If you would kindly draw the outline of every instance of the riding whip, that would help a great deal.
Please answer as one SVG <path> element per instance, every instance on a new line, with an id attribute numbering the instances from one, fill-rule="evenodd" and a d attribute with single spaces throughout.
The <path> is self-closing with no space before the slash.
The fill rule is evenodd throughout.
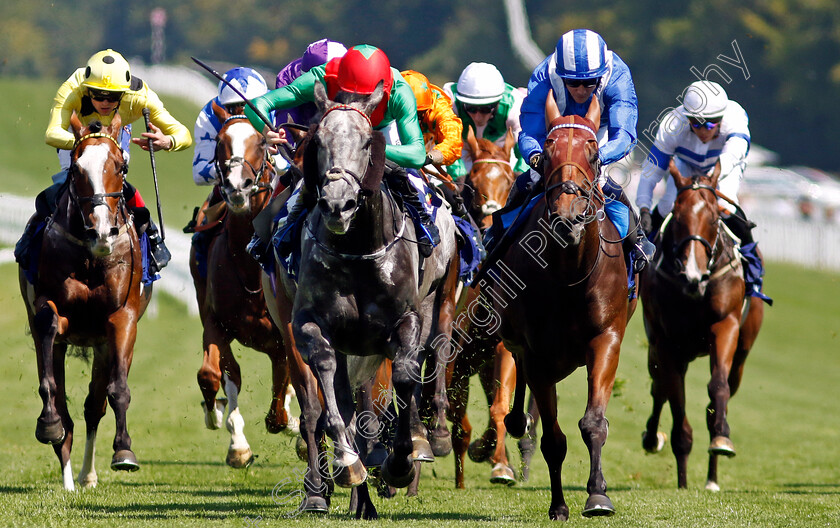
<path id="1" fill-rule="evenodd" d="M 230 82 L 208 65 L 199 59 L 191 57 L 193 61 L 211 74 L 230 88 L 235 93 L 241 97 L 246 105 L 253 110 L 258 117 L 268 126 L 271 131 L 278 133 L 279 131 L 261 111 L 237 88 Z M 281 154 L 290 164 L 294 164 L 293 160 L 294 154 L 288 146 L 288 144 L 281 144 L 280 147 Z"/>
<path id="2" fill-rule="evenodd" d="M 159 221 L 159 228 L 162 242 L 165 239 L 165 229 L 162 217 L 162 212 L 156 170 L 156 165 L 154 153 L 153 139 L 148 137 L 148 145 L 150 154 L 151 166 L 155 189 L 157 209 Z M 146 132 L 151 132 L 150 121 L 150 112 L 148 108 L 143 108 L 142 113 L 145 123 Z"/>

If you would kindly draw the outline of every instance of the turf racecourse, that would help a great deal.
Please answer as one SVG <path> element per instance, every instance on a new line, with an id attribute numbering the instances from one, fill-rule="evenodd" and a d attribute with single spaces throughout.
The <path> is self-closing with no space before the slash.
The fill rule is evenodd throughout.
<path id="1" fill-rule="evenodd" d="M 730 404 L 730 424 L 738 456 L 720 462 L 721 493 L 704 492 L 707 435 L 703 417 L 708 367 L 706 362 L 691 365 L 688 385 L 689 417 L 695 430 L 695 448 L 689 465 L 689 490 L 676 491 L 675 465 L 668 447 L 661 455 L 646 456 L 640 448 L 640 434 L 650 406 L 641 318 L 634 317 L 623 347 L 617 388 L 608 411 L 611 428 L 602 463 L 617 513 L 613 518 L 582 519 L 589 459 L 576 426 L 585 402 L 585 378 L 580 371 L 560 386 L 561 424 L 570 441 L 564 472 L 567 500 L 571 509 L 570 525 L 700 527 L 834 526 L 840 523 L 840 463 L 837 403 L 837 315 L 840 311 L 840 281 L 837 276 L 771 264 L 766 283 L 777 304 L 768 310 L 762 335 L 747 365 L 743 387 Z M 304 465 L 293 456 L 291 436 L 266 434 L 262 422 L 270 395 L 268 359 L 252 352 L 239 352 L 246 384 L 241 399 L 247 434 L 258 459 L 250 469 L 237 471 L 225 467 L 226 432 L 205 430 L 194 375 L 200 363 L 200 323 L 166 296 L 157 297 L 155 312 L 141 321 L 138 344 L 129 381 L 132 392 L 128 426 L 141 467 L 137 473 L 117 473 L 109 470 L 114 424 L 110 409 L 102 422 L 97 443 L 99 487 L 70 494 L 61 490 L 59 468 L 52 449 L 34 440 L 35 421 L 40 409 L 33 345 L 25 332 L 24 312 L 14 280 L 16 268 L 8 263 L 0 267 L 0 300 L 6 306 L 0 317 L 0 331 L 5 351 L 0 361 L 6 403 L 0 411 L 0 460 L 4 461 L 0 484 L 0 526 L 277 526 L 346 525 L 351 518 L 346 511 L 349 492 L 337 490 L 329 517 L 294 516 L 293 501 L 283 497 L 297 489 L 294 478 Z M 542 457 L 535 457 L 531 481 L 508 489 L 489 484 L 489 466 L 467 462 L 467 490 L 454 491 L 451 455 L 424 467 L 419 497 L 376 501 L 382 519 L 370 525 L 486 526 L 547 524 L 548 476 Z M 81 464 L 84 425 L 82 411 L 90 367 L 78 358 L 67 361 L 71 412 L 76 421 L 77 441 L 72 460 L 75 473 Z M 481 403 L 474 396 L 470 412 L 477 428 L 484 424 Z M 663 429 L 670 430 L 670 419 L 666 412 Z"/>
<path id="2" fill-rule="evenodd" d="M 811 527 L 840 525 L 840 423 L 838 409 L 840 362 L 837 357 L 840 304 L 840 276 L 770 264 L 766 288 L 777 304 L 766 311 L 765 325 L 746 367 L 744 383 L 730 405 L 730 425 L 738 456 L 720 462 L 720 494 L 704 492 L 707 436 L 704 417 L 709 362 L 694 362 L 688 373 L 688 416 L 695 430 L 695 448 L 689 464 L 689 490 L 676 491 L 676 471 L 669 445 L 661 455 L 645 456 L 639 438 L 651 407 L 641 311 L 633 318 L 623 347 L 616 388 L 607 413 L 611 427 L 602 462 L 617 515 L 606 519 L 582 519 L 589 456 L 576 428 L 585 406 L 585 375 L 581 370 L 559 386 L 560 424 L 570 441 L 563 477 L 571 514 L 569 525 L 648 527 Z M 266 434 L 262 421 L 270 399 L 270 366 L 265 356 L 236 349 L 243 368 L 244 388 L 240 401 L 249 440 L 258 459 L 249 470 L 236 471 L 224 466 L 227 432 L 205 430 L 195 375 L 201 361 L 199 320 L 186 316 L 183 306 L 160 294 L 151 311 L 142 321 L 129 383 L 133 395 L 127 422 L 141 467 L 137 473 L 115 473 L 108 468 L 115 425 L 110 409 L 102 421 L 97 442 L 99 486 L 92 490 L 63 493 L 57 460 L 51 448 L 35 441 L 34 430 L 40 407 L 34 349 L 26 330 L 24 308 L 18 292 L 16 266 L 0 264 L 0 337 L 5 353 L 0 356 L 4 402 L 0 414 L 0 527 L 177 526 L 344 526 L 355 523 L 346 511 L 349 491 L 337 490 L 329 517 L 294 516 L 294 503 L 285 495 L 298 489 L 295 480 L 304 465 L 294 457 L 292 437 Z M 489 484 L 489 466 L 467 462 L 467 490 L 453 490 L 454 470 L 451 455 L 424 467 L 419 498 L 375 499 L 381 519 L 364 525 L 439 526 L 546 526 L 549 490 L 547 469 L 539 453 L 534 460 L 531 482 L 503 489 Z M 0 192 L 34 196 L 58 169 L 54 153 L 43 145 L 43 129 L 57 82 L 0 79 L 0 91 L 17 104 L 0 116 L 0 129 L 8 131 L 0 145 L 4 166 Z M 208 189 L 194 187 L 189 174 L 192 151 L 156 156 L 166 223 L 170 226 L 182 226 Z M 82 410 L 91 368 L 78 358 L 67 361 L 68 392 L 77 435 L 72 461 L 77 474 L 82 460 L 84 424 Z M 146 153 L 134 148 L 129 178 L 152 204 L 155 198 Z M 172 113 L 191 128 L 198 108 L 163 97 Z M 470 415 L 477 430 L 487 421 L 474 383 Z M 666 409 L 661 429 L 669 432 L 671 421 Z"/>

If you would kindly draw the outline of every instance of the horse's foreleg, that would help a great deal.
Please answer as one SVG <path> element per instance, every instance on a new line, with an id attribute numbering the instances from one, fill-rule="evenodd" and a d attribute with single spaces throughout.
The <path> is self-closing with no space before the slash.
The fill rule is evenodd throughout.
<path id="1" fill-rule="evenodd" d="M 212 430 L 219 429 L 223 423 L 226 400 L 217 398 L 217 394 L 221 386 L 222 372 L 220 365 L 220 342 L 224 347 L 227 339 L 223 330 L 211 314 L 207 314 L 202 317 L 203 331 L 203 359 L 202 364 L 197 374 L 197 379 L 204 401 L 202 406 L 204 410 L 205 426 Z"/>
<path id="2" fill-rule="evenodd" d="M 667 438 L 664 432 L 658 431 L 662 411 L 664 404 L 668 399 L 667 382 L 663 377 L 676 375 L 676 373 L 659 364 L 654 357 L 656 354 L 653 344 L 650 344 L 648 355 L 648 369 L 651 379 L 652 412 L 647 421 L 645 431 L 643 431 L 642 442 L 643 449 L 648 453 L 652 454 L 660 452 L 663 448 Z"/>
<path id="3" fill-rule="evenodd" d="M 528 413 L 532 419 L 531 427 L 526 436 L 524 436 L 517 442 L 521 457 L 521 480 L 526 483 L 529 479 L 530 465 L 533 455 L 536 452 L 537 426 L 540 417 L 538 407 L 532 393 L 529 399 Z"/>
<path id="4" fill-rule="evenodd" d="M 728 402 L 733 392 L 729 383 L 737 349 L 739 322 L 736 315 L 731 315 L 722 321 L 712 325 L 713 348 L 710 354 L 711 377 L 708 387 L 710 402 L 707 408 L 706 419 L 710 436 L 709 457 L 709 466 L 707 476 L 706 490 L 719 491 L 719 486 L 717 482 L 717 458 L 719 454 L 729 457 L 735 456 L 735 448 L 730 438 L 730 428 L 727 420 Z M 739 370 L 744 358 L 741 358 L 741 365 L 734 367 Z"/>
<path id="5" fill-rule="evenodd" d="M 432 344 L 436 364 L 434 374 L 435 393 L 434 400 L 437 421 L 436 426 L 431 432 L 430 442 L 434 456 L 447 456 L 452 450 L 452 439 L 451 434 L 447 427 L 446 416 L 450 405 L 446 389 L 446 368 L 454 360 L 457 349 L 452 346 L 452 327 L 456 309 L 456 297 L 459 281 L 458 275 L 459 261 L 456 253 L 450 261 L 450 268 L 445 283 L 442 288 L 442 300 L 438 310 L 437 325 L 438 335 Z"/>
<path id="6" fill-rule="evenodd" d="M 505 443 L 506 429 L 504 423 L 504 419 L 510 407 L 510 397 L 516 383 L 516 370 L 514 360 L 510 353 L 500 341 L 496 346 L 493 379 L 495 387 L 494 396 L 490 410 L 490 418 L 493 423 L 496 435 L 496 447 L 491 459 L 494 466 L 491 472 L 490 482 L 498 484 L 513 485 L 516 481 L 514 473 L 509 463 Z"/>
<path id="7" fill-rule="evenodd" d="M 470 366 L 463 355 L 459 355 L 447 368 L 447 372 L 449 379 L 448 398 L 450 402 L 449 419 L 452 423 L 453 447 L 455 454 L 455 485 L 457 489 L 464 489 L 464 463 L 470 440 L 472 429 L 467 416 L 467 406 L 469 398 L 469 382 Z"/>
<path id="8" fill-rule="evenodd" d="M 222 381 L 227 401 L 228 414 L 224 424 L 230 435 L 230 442 L 226 458 L 226 462 L 230 467 L 237 468 L 247 467 L 255 460 L 244 432 L 245 423 L 238 404 L 238 400 L 242 384 L 240 367 L 233 354 L 228 339 L 217 342 L 219 353 L 219 364 L 222 374 Z"/>
<path id="9" fill-rule="evenodd" d="M 286 409 L 287 390 L 290 383 L 289 370 L 285 351 L 279 339 L 276 345 L 268 352 L 272 365 L 272 399 L 269 411 L 265 418 L 266 429 L 270 433 L 275 434 L 288 429 L 290 432 L 297 433 L 299 429 L 297 418 L 290 417 Z"/>
<path id="10" fill-rule="evenodd" d="M 548 514 L 551 520 L 568 520 L 569 510 L 563 494 L 561 473 L 562 465 L 567 453 L 567 440 L 557 421 L 557 405 L 556 390 L 554 384 L 543 386 L 532 386 L 531 391 L 535 398 L 541 414 L 544 418 L 543 435 L 541 441 L 541 449 L 549 471 L 551 491 L 551 501 Z"/>
<path id="11" fill-rule="evenodd" d="M 515 438 L 520 438 L 526 434 L 529 430 L 531 425 L 531 418 L 523 412 L 526 384 L 525 377 L 519 361 L 515 355 L 514 360 L 516 368 L 516 381 L 513 404 L 511 410 L 504 419 L 504 424 L 508 433 Z"/>
<path id="12" fill-rule="evenodd" d="M 112 458 L 111 469 L 134 471 L 140 468 L 135 456 L 131 449 L 131 439 L 127 430 L 127 411 L 130 401 L 130 390 L 127 383 L 127 379 L 131 366 L 136 338 L 136 320 L 134 311 L 122 310 L 112 314 L 109 318 L 106 326 L 110 352 L 110 369 L 106 391 L 108 401 L 115 415 L 116 427 L 115 436 L 113 444 L 114 454 Z"/>
<path id="13" fill-rule="evenodd" d="M 64 489 L 72 492 L 75 488 L 70 458 L 73 440 L 74 424 L 70 416 L 66 405 L 65 374 L 65 356 L 67 345 L 63 343 L 54 345 L 54 358 L 55 364 L 54 368 L 56 387 L 56 408 L 65 431 L 64 440 L 52 446 L 60 462 Z"/>
<path id="14" fill-rule="evenodd" d="M 421 327 L 419 317 L 416 313 L 407 313 L 396 329 L 395 341 L 398 345 L 392 367 L 392 379 L 396 404 L 399 409 L 398 428 L 393 451 L 388 457 L 382 467 L 383 477 L 388 484 L 398 488 L 405 487 L 414 480 L 415 471 L 412 454 L 413 450 L 412 433 L 412 400 L 416 385 L 421 378 L 421 367 L 418 356 L 420 351 L 418 344 Z"/>
<path id="15" fill-rule="evenodd" d="M 590 472 L 587 484 L 588 499 L 582 512 L 584 516 L 611 515 L 616 511 L 606 493 L 607 489 L 601 466 L 601 454 L 608 435 L 608 422 L 605 416 L 606 409 L 612 390 L 618 365 L 620 345 L 624 326 L 622 325 L 619 332 L 602 334 L 590 342 L 587 358 L 588 397 L 586 411 L 579 423 L 581 435 L 590 453 Z"/>
<path id="16" fill-rule="evenodd" d="M 59 404 L 57 397 L 58 390 L 55 375 L 56 358 L 54 352 L 55 339 L 63 322 L 66 328 L 66 319 L 60 318 L 53 303 L 48 301 L 40 304 L 40 307 L 31 319 L 31 330 L 35 345 L 39 377 L 39 394 L 42 400 L 42 410 L 37 420 L 35 437 L 42 443 L 49 444 L 58 444 L 62 442 L 66 433 L 58 409 Z"/>
<path id="17" fill-rule="evenodd" d="M 84 404 L 84 414 L 86 426 L 86 438 L 84 458 L 77 480 L 82 487 L 89 488 L 95 487 L 99 481 L 95 468 L 95 445 L 99 423 L 106 412 L 108 375 L 110 368 L 110 354 L 107 346 L 101 346 L 96 348 L 89 387 L 89 392 Z"/>

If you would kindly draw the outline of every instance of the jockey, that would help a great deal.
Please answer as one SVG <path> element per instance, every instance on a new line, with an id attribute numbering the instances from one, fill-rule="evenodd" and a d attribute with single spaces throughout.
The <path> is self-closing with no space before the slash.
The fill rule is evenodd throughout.
<path id="1" fill-rule="evenodd" d="M 628 155 L 637 141 L 636 130 L 638 115 L 636 93 L 629 68 L 617 54 L 608 49 L 602 37 L 589 29 L 575 29 L 561 36 L 554 52 L 535 68 L 528 83 L 528 93 L 522 105 L 520 120 L 523 129 L 518 138 L 519 149 L 532 169 L 517 179 L 509 199 L 509 204 L 517 204 L 526 198 L 531 188 L 541 180 L 543 164 L 542 147 L 547 135 L 545 116 L 545 103 L 549 90 L 553 90 L 555 100 L 562 115 L 586 115 L 592 97 L 596 97 L 602 109 L 598 137 L 600 145 L 598 154 L 600 165 L 605 166 L 616 162 Z M 630 221 L 635 215 L 620 185 L 604 174 L 599 174 L 598 181 L 605 195 L 613 200 L 616 208 L 606 207 L 606 212 L 617 225 L 623 224 L 629 229 L 625 250 L 639 249 L 636 271 L 640 271 L 653 256 L 655 248 Z M 637 232 L 636 237 L 631 237 L 634 228 Z"/>
<path id="2" fill-rule="evenodd" d="M 710 174 L 718 161 L 722 165 L 717 189 L 735 204 L 720 198 L 718 203 L 725 211 L 722 216 L 724 222 L 741 243 L 740 252 L 750 265 L 744 267 L 749 295 L 766 298 L 761 292 L 763 269 L 751 231 L 753 226 L 738 203 L 738 193 L 750 145 L 750 135 L 747 112 L 738 103 L 729 99 L 723 87 L 712 81 L 696 81 L 687 87 L 683 93 L 682 105 L 672 110 L 660 123 L 654 143 L 643 165 L 635 203 L 640 208 L 641 228 L 652 237 L 672 208 L 677 194 L 676 186 L 672 178 L 666 178 L 666 191 L 656 206 L 652 208 L 652 196 L 655 186 L 666 174 L 672 158 L 681 175 Z"/>
<path id="3" fill-rule="evenodd" d="M 218 86 L 219 94 L 202 108 L 196 120 L 194 129 L 195 145 L 193 165 L 193 177 L 196 185 L 211 185 L 219 183 L 215 160 L 216 144 L 216 138 L 223 125 L 213 111 L 212 104 L 215 100 L 217 105 L 223 107 L 233 116 L 242 116 L 245 104 L 243 98 L 221 80 Z M 223 77 L 232 84 L 249 100 L 269 92 L 264 78 L 256 70 L 245 67 L 236 67 L 226 72 Z M 277 154 L 274 158 L 275 165 L 281 173 L 288 167 L 288 162 Z"/>
<path id="4" fill-rule="evenodd" d="M 62 170 L 53 176 L 54 185 L 40 193 L 36 201 L 36 214 L 28 225 L 15 250 L 16 258 L 25 268 L 28 264 L 28 251 L 31 239 L 39 224 L 52 214 L 59 191 L 66 181 L 71 152 L 75 144 L 75 135 L 68 130 L 71 116 L 75 112 L 84 126 L 96 120 L 107 126 L 118 111 L 124 126 L 120 141 L 126 163 L 129 159 L 129 140 L 147 151 L 150 138 L 154 150 L 180 151 L 189 147 L 192 141 L 189 130 L 167 111 L 157 94 L 142 80 L 131 75 L 128 62 L 116 51 L 108 49 L 94 54 L 88 61 L 86 67 L 77 69 L 60 87 L 55 97 L 46 134 L 46 143 L 58 150 Z M 157 226 L 150 220 L 146 232 L 149 238 L 151 256 L 158 271 L 168 263 L 171 255 L 161 239 Z M 136 220 L 151 218 L 140 193 L 126 181 L 123 190 L 126 203 L 133 211 Z M 131 138 L 131 123 L 141 118 L 143 107 L 150 110 L 151 132 L 144 132 L 140 138 Z"/>
<path id="5" fill-rule="evenodd" d="M 302 56 L 286 65 L 276 76 L 275 88 L 280 88 L 289 84 L 302 74 L 307 72 L 314 67 L 323 65 L 335 58 L 343 56 L 347 50 L 343 44 L 327 39 L 321 39 L 308 45 Z M 302 125 L 309 125 L 318 113 L 314 103 L 303 103 L 298 107 L 275 111 L 275 123 L 278 127 L 284 123 L 291 122 Z"/>
<path id="6" fill-rule="evenodd" d="M 520 131 L 520 110 L 524 96 L 522 91 L 505 82 L 502 75 L 494 65 L 480 62 L 473 62 L 463 70 L 456 84 L 451 82 L 445 84 L 444 88 L 451 96 L 455 113 L 461 118 L 463 125 L 462 139 L 466 141 L 469 126 L 473 128 L 476 137 L 489 140 L 503 148 L 508 128 L 512 129 L 515 138 Z M 469 173 L 472 163 L 469 152 L 464 150 L 460 160 L 451 167 L 449 172 L 453 179 L 463 178 Z M 518 147 L 511 152 L 511 164 L 515 173 L 520 173 L 528 169 L 527 162 L 521 157 Z"/>
<path id="7" fill-rule="evenodd" d="M 412 88 L 417 104 L 417 114 L 427 151 L 426 163 L 438 166 L 450 166 L 461 158 L 462 148 L 462 121 L 453 112 L 451 99 L 446 94 L 443 89 L 431 83 L 426 76 L 413 70 L 405 70 L 400 72 L 402 77 Z M 445 186 L 440 186 L 455 215 L 463 217 L 467 214 L 461 196 Z"/>
<path id="8" fill-rule="evenodd" d="M 371 45 L 358 45 L 353 47 L 342 57 L 333 59 L 323 66 L 315 66 L 288 85 L 275 90 L 252 101 L 261 112 L 296 107 L 303 103 L 314 102 L 314 83 L 323 83 L 330 99 L 334 100 L 342 93 L 371 95 L 378 83 L 383 81 L 385 93 L 382 100 L 371 116 L 371 122 L 375 130 L 383 131 L 386 141 L 385 158 L 400 167 L 419 169 L 426 163 L 426 155 L 422 133 L 418 122 L 416 102 L 410 86 L 402 78 L 397 70 L 391 68 L 389 60 L 383 51 Z M 391 177 L 390 181 L 408 205 L 412 206 L 418 213 L 424 233 L 419 237 L 418 248 L 422 256 L 427 257 L 440 241 L 438 230 L 422 203 L 418 194 L 411 186 L 407 177 Z M 261 127 L 269 143 L 276 144 L 284 141 L 283 136 L 270 130 L 250 107 L 246 107 L 245 112 L 255 127 Z M 306 207 L 305 200 L 297 198 L 289 208 L 289 214 L 277 230 L 295 222 Z M 401 173 L 401 169 L 390 168 L 392 175 Z M 286 243 L 284 247 L 277 248 L 282 252 L 291 247 Z"/>

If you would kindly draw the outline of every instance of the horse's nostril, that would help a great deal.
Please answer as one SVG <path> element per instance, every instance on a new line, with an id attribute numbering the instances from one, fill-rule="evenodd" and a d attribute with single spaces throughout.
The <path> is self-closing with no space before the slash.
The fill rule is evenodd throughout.
<path id="1" fill-rule="evenodd" d="M 325 198 L 322 198 L 318 200 L 318 206 L 321 211 L 327 213 L 330 211 L 329 203 L 328 202 Z"/>
<path id="2" fill-rule="evenodd" d="M 253 186 L 254 184 L 254 180 L 249 178 L 250 179 L 246 179 L 242 187 L 243 189 L 247 189 Z"/>
<path id="3" fill-rule="evenodd" d="M 93 228 L 87 228 L 85 232 L 86 237 L 92 240 L 97 238 L 97 233 L 95 229 Z"/>
<path id="4" fill-rule="evenodd" d="M 347 211 L 355 209 L 356 205 L 356 201 L 352 199 L 346 201 L 344 206 L 342 209 L 343 211 Z"/>
<path id="5" fill-rule="evenodd" d="M 110 236 L 115 237 L 119 235 L 119 228 L 115 226 L 112 226 L 110 230 Z"/>

